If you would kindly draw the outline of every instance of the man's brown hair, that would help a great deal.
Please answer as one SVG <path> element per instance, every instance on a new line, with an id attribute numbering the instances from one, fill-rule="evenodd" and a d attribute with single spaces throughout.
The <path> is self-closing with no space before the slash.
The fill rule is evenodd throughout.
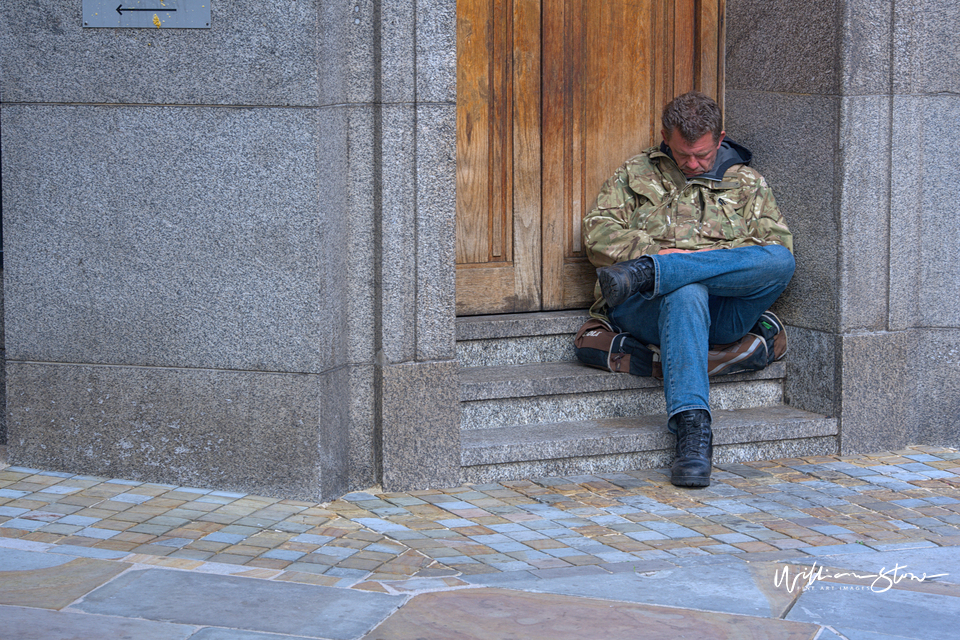
<path id="1" fill-rule="evenodd" d="M 722 132 L 722 116 L 719 106 L 712 98 L 698 91 L 691 91 L 675 98 L 664 107 L 662 114 L 662 126 L 668 136 L 674 131 L 679 131 L 684 140 L 691 143 L 697 141 L 706 133 L 712 133 L 715 142 L 719 140 Z"/>

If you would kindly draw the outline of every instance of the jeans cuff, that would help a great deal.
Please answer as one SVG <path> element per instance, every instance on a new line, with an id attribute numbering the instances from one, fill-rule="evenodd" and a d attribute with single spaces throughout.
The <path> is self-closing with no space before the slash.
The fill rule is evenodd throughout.
<path id="1" fill-rule="evenodd" d="M 641 297 L 649 301 L 659 295 L 660 287 L 660 267 L 657 260 L 657 254 L 645 256 L 650 258 L 654 268 L 654 286 L 650 291 L 639 293 Z"/>
<path id="2" fill-rule="evenodd" d="M 674 411 L 668 414 L 668 418 L 667 427 L 669 432 L 676 435 L 676 431 L 671 426 L 671 418 L 684 411 L 700 409 L 707 411 L 711 418 L 712 423 L 712 413 L 709 408 L 709 407 L 701 405 L 689 405 L 681 407 Z"/>

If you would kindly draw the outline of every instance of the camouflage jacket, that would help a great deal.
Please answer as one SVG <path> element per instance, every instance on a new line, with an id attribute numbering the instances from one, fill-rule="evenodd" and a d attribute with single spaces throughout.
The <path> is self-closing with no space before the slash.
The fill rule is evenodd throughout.
<path id="1" fill-rule="evenodd" d="M 760 174 L 746 165 L 751 158 L 750 152 L 735 142 L 724 140 L 712 172 L 688 179 L 677 166 L 665 145 L 650 149 L 628 160 L 602 187 L 594 207 L 583 219 L 583 238 L 587 256 L 595 266 L 601 267 L 671 248 L 690 250 L 778 244 L 793 250 L 792 236 L 780 212 L 771 189 Z M 598 306 L 602 306 L 597 286 Z"/>

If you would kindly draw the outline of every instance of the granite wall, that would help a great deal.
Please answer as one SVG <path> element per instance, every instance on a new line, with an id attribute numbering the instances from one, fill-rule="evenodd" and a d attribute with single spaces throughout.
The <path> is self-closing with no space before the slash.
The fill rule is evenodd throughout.
<path id="1" fill-rule="evenodd" d="M 793 329 L 787 393 L 794 405 L 841 416 L 841 446 L 844 453 L 895 448 L 912 442 L 956 446 L 960 440 L 960 307 L 956 293 L 960 275 L 956 252 L 960 237 L 947 179 L 953 163 L 951 151 L 960 144 L 960 76 L 952 72 L 960 63 L 956 23 L 960 10 L 956 3 L 868 1 L 797 3 L 781 1 L 729 0 L 727 4 L 727 131 L 756 151 L 757 165 L 773 185 L 796 236 L 798 270 L 778 309 Z"/>
<path id="2" fill-rule="evenodd" d="M 6 424 L 6 361 L 5 344 L 3 326 L 3 290 L 2 283 L 3 277 L 2 264 L 0 264 L 0 446 L 5 446 L 7 441 Z M 0 261 L 2 261 L 2 253 L 0 253 Z"/>
<path id="3" fill-rule="evenodd" d="M 453 389 L 453 278 L 436 265 L 453 263 L 454 3 L 300 1 L 269 3 L 241 0 L 213 5 L 210 30 L 83 29 L 76 0 L 51 0 L 0 6 L 0 117 L 3 139 L 3 194 L 9 454 L 11 462 L 47 468 L 308 498 L 328 497 L 379 482 L 386 462 L 395 482 L 409 484 L 457 476 L 446 459 L 424 472 L 423 460 L 383 458 L 383 441 L 400 448 L 447 435 L 456 423 L 456 395 L 433 393 L 438 409 L 419 432 L 406 416 L 384 426 L 382 416 L 403 414 L 404 394 L 427 395 L 424 385 Z"/>

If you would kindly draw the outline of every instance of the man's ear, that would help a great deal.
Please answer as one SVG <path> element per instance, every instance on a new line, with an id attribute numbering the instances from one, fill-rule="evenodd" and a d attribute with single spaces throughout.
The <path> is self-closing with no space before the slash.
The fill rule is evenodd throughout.
<path id="1" fill-rule="evenodd" d="M 661 129 L 661 136 L 664 143 L 668 146 L 669 146 L 668 138 L 667 133 L 664 129 Z"/>
<path id="2" fill-rule="evenodd" d="M 725 137 L 725 131 L 721 131 L 717 145 L 717 149 L 721 145 Z"/>

